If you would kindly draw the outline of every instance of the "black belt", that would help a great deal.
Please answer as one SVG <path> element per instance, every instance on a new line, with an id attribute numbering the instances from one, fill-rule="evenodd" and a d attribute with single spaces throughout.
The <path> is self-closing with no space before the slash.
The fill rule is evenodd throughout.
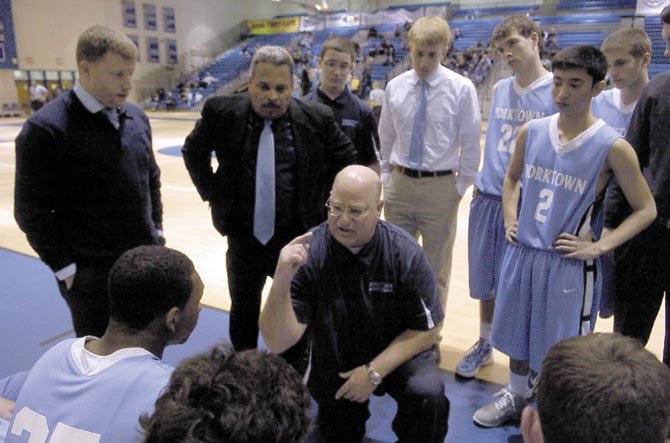
<path id="1" fill-rule="evenodd" d="M 391 166 L 397 170 L 404 175 L 414 178 L 431 177 L 437 177 L 446 176 L 452 174 L 452 170 L 434 171 L 424 171 L 416 170 L 396 165 Z"/>

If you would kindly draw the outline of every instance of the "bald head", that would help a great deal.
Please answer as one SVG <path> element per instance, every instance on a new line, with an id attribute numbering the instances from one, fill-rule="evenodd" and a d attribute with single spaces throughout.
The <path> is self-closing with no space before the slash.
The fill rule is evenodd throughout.
<path id="1" fill-rule="evenodd" d="M 330 196 L 330 206 L 328 224 L 329 230 L 338 242 L 351 249 L 363 247 L 373 236 L 384 204 L 381 200 L 381 181 L 376 172 L 367 167 L 355 165 L 344 168 L 336 177 Z"/>
<path id="2" fill-rule="evenodd" d="M 382 186 L 379 175 L 373 170 L 367 167 L 359 165 L 350 165 L 341 170 L 336 177 L 333 185 L 332 192 L 351 193 L 362 195 L 369 204 L 373 205 L 381 199 Z"/>

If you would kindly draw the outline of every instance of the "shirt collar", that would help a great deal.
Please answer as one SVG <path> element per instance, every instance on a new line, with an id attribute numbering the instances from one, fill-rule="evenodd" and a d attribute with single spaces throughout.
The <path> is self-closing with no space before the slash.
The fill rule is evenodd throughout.
<path id="1" fill-rule="evenodd" d="M 440 74 L 441 69 L 446 69 L 440 64 L 435 70 L 426 80 L 428 86 L 433 87 L 436 82 L 438 81 Z M 416 85 L 420 84 L 421 80 L 414 70 L 412 71 L 414 82 L 415 86 Z"/>
<path id="2" fill-rule="evenodd" d="M 102 110 L 106 107 L 82 87 L 78 81 L 73 88 L 75 94 L 82 103 L 86 109 L 90 112 L 94 114 Z"/>
<path id="3" fill-rule="evenodd" d="M 316 93 L 322 102 L 327 103 L 336 103 L 341 106 L 345 106 L 347 102 L 348 92 L 349 94 L 348 86 L 345 85 L 345 87 L 341 94 L 334 99 L 332 99 L 327 95 L 319 88 L 316 89 Z"/>

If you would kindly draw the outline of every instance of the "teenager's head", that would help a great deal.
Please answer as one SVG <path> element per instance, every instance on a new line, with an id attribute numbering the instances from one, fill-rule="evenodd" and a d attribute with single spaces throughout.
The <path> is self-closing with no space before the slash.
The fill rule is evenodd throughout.
<path id="1" fill-rule="evenodd" d="M 525 66 L 536 57 L 539 61 L 539 51 L 542 45 L 542 40 L 541 33 L 537 25 L 532 19 L 525 15 L 513 15 L 507 17 L 504 21 L 498 24 L 494 29 L 491 39 L 492 43 L 508 65 L 516 72 Z"/>
<path id="2" fill-rule="evenodd" d="M 552 94 L 555 105 L 562 114 L 583 115 L 590 111 L 591 99 L 599 94 L 603 89 L 605 85 L 604 79 L 607 71 L 607 61 L 601 51 L 591 46 L 573 46 L 558 52 L 552 61 L 552 69 L 554 76 L 552 86 Z"/>
<path id="3" fill-rule="evenodd" d="M 113 28 L 102 25 L 94 25 L 81 33 L 77 42 L 76 59 L 80 76 L 79 81 L 85 90 L 105 106 L 112 107 L 120 107 L 125 103 L 132 87 L 131 78 L 134 72 L 138 51 L 134 43 L 123 33 Z"/>
<path id="4" fill-rule="evenodd" d="M 310 429 L 310 415 L 311 401 L 306 387 L 294 369 L 279 356 L 253 350 L 235 352 L 230 346 L 218 345 L 206 352 L 183 361 L 172 373 L 169 385 L 157 401 L 153 415 L 141 417 L 141 423 L 146 432 L 145 443 L 159 442 L 164 443 L 190 442 L 213 443 L 221 442 L 238 443 L 246 442 L 297 443 L 304 441 Z"/>
<path id="5" fill-rule="evenodd" d="M 603 53 L 595 47 L 587 45 L 578 45 L 569 47 L 558 52 L 552 60 L 552 70 L 583 70 L 591 77 L 593 86 L 604 80 L 607 73 L 607 61 Z"/>
<path id="6" fill-rule="evenodd" d="M 112 267 L 108 279 L 108 291 L 110 303 L 110 321 L 129 331 L 140 331 L 156 325 L 161 330 L 167 328 L 170 332 L 172 342 L 184 342 L 196 325 L 200 309 L 200 301 L 203 291 L 203 284 L 190 259 L 181 252 L 161 246 L 138 246 L 126 252 L 118 258 Z"/>
<path id="7" fill-rule="evenodd" d="M 666 48 L 664 54 L 665 58 L 670 58 L 670 4 L 662 10 L 660 16 L 662 23 L 662 37 L 665 42 Z"/>
<path id="8" fill-rule="evenodd" d="M 353 43 L 349 39 L 338 36 L 330 38 L 324 42 L 319 59 L 319 63 L 322 73 L 320 88 L 328 92 L 338 93 L 343 91 L 352 72 L 355 56 L 355 51 Z"/>
<path id="9" fill-rule="evenodd" d="M 604 41 L 601 46 L 601 50 L 605 55 L 607 60 L 609 73 L 613 84 L 618 88 L 622 89 L 631 87 L 648 80 L 647 68 L 651 59 L 651 40 L 645 31 L 639 28 L 624 28 L 611 33 Z"/>
<path id="10" fill-rule="evenodd" d="M 425 80 L 437 69 L 446 55 L 448 47 L 451 41 L 451 33 L 448 23 L 440 17 L 433 16 L 431 17 L 423 17 L 417 20 L 409 31 L 410 55 L 415 72 L 419 78 Z"/>
<path id="11" fill-rule="evenodd" d="M 616 334 L 591 334 L 561 341 L 550 349 L 544 358 L 537 393 L 537 412 L 529 408 L 523 412 L 522 430 L 526 442 L 542 442 L 548 443 L 565 442 L 596 443 L 602 442 L 621 443 L 632 441 L 639 443 L 663 443 L 667 436 L 670 417 L 670 369 L 659 361 L 636 340 Z"/>

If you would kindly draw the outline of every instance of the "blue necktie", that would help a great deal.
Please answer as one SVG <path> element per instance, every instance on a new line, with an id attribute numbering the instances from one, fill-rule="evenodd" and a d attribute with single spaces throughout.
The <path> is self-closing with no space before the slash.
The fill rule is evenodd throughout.
<path id="1" fill-rule="evenodd" d="M 119 117 L 117 108 L 113 107 L 105 107 L 103 110 L 106 116 L 112 124 L 116 129 L 119 129 L 120 125 L 119 121 Z"/>
<path id="2" fill-rule="evenodd" d="M 409 151 L 409 162 L 410 168 L 416 169 L 420 169 L 423 159 L 424 139 L 426 128 L 427 88 L 427 82 L 421 79 L 420 83 L 421 89 L 418 104 L 415 112 Z"/>
<path id="3" fill-rule="evenodd" d="M 274 139 L 271 125 L 271 121 L 267 120 L 260 137 L 257 156 L 256 173 L 256 184 L 254 218 L 253 233 L 255 238 L 265 246 L 274 234 L 275 216 L 275 176 Z"/>

